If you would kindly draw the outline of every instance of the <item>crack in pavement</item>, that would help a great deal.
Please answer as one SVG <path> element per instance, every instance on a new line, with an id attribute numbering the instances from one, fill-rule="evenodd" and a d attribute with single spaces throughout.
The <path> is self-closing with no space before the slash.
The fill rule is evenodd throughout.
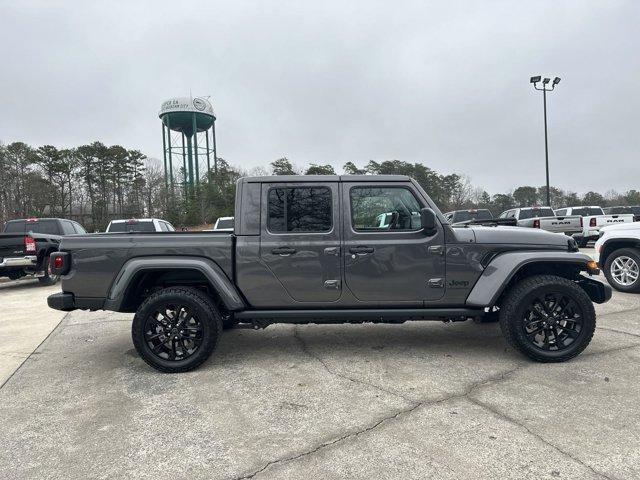
<path id="1" fill-rule="evenodd" d="M 351 377 L 345 374 L 332 370 L 322 358 L 311 351 L 305 341 L 300 337 L 297 326 L 294 326 L 293 336 L 300 344 L 303 352 L 320 363 L 327 372 L 332 375 L 351 382 L 371 387 L 387 394 L 398 397 L 414 405 L 420 402 L 417 400 L 403 395 L 403 394 L 390 390 L 384 388 L 378 385 L 356 378 Z"/>
<path id="2" fill-rule="evenodd" d="M 410 407 L 401 409 L 390 415 L 386 416 L 359 430 L 346 433 L 328 441 L 323 442 L 305 451 L 286 457 L 270 461 L 251 473 L 232 478 L 232 480 L 245 480 L 254 478 L 273 466 L 288 463 L 313 454 L 323 449 L 372 431 L 384 424 L 409 414 L 421 407 L 427 407 L 444 403 L 458 399 L 465 399 L 494 414 L 503 418 L 511 423 L 524 429 L 543 443 L 588 469 L 601 478 L 608 480 L 615 479 L 595 470 L 594 468 L 556 446 L 531 430 L 526 426 L 507 416 L 471 396 L 475 391 L 490 385 L 498 384 L 522 369 L 539 365 L 538 363 L 521 363 L 514 368 L 473 383 L 464 392 L 451 394 L 439 399 L 418 401 L 410 399 L 396 392 L 382 388 L 377 385 L 336 372 L 329 368 L 325 361 L 317 355 L 312 353 L 299 334 L 296 325 L 293 335 L 299 342 L 304 353 L 320 363 L 329 374 L 349 381 L 377 389 L 390 395 L 395 396 L 414 403 Z M 632 345 L 593 353 L 581 356 L 594 356 L 612 353 L 640 347 L 640 345 Z"/>
<path id="3" fill-rule="evenodd" d="M 549 446 L 561 454 L 567 457 L 591 471 L 594 475 L 607 480 L 613 480 L 613 478 L 603 473 L 598 471 L 591 466 L 580 459 L 574 456 L 569 452 L 562 449 L 539 434 L 532 430 L 526 425 L 500 411 L 491 405 L 484 402 L 474 397 L 469 395 L 466 400 L 490 412 L 496 416 L 514 425 L 523 429 L 536 438 L 544 444 Z"/>
<path id="4" fill-rule="evenodd" d="M 67 312 L 60 320 L 55 326 L 45 337 L 33 350 L 9 376 L 0 386 L 0 390 L 7 384 L 16 373 L 37 351 L 51 336 L 60 326 L 70 313 L 71 312 Z"/>
<path id="5" fill-rule="evenodd" d="M 284 464 L 313 454 L 325 448 L 372 431 L 381 425 L 409 414 L 421 407 L 425 407 L 444 403 L 454 399 L 465 398 L 478 388 L 502 381 L 528 364 L 522 363 L 516 367 L 473 383 L 461 393 L 455 393 L 438 399 L 417 401 L 409 400 L 414 404 L 409 407 L 401 409 L 390 415 L 386 416 L 359 430 L 350 432 L 328 441 L 323 442 L 308 450 L 283 458 L 270 461 L 258 469 L 249 474 L 234 478 L 231 480 L 245 480 L 253 478 L 275 465 Z M 321 363 L 326 371 L 331 375 L 357 383 L 375 388 L 386 393 L 408 400 L 407 398 L 395 392 L 388 391 L 376 385 L 346 376 L 332 371 L 321 358 L 312 354 L 294 327 L 294 336 L 301 344 L 303 352 L 307 353 L 310 357 Z"/>
<path id="6" fill-rule="evenodd" d="M 622 334 L 624 334 L 636 337 L 640 337 L 640 334 L 633 333 L 615 329 L 611 328 L 598 326 L 597 329 L 614 332 Z"/>

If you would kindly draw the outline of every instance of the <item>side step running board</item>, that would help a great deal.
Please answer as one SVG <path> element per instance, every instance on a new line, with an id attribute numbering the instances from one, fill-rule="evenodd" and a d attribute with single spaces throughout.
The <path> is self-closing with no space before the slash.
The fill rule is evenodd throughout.
<path id="1" fill-rule="evenodd" d="M 312 310 L 250 310 L 233 313 L 235 320 L 239 322 L 252 322 L 260 327 L 273 323 L 346 323 L 350 322 L 363 323 L 367 322 L 378 323 L 398 323 L 410 320 L 463 321 L 471 318 L 480 317 L 485 314 L 484 309 L 452 308 L 431 308 L 429 309 L 370 309 Z"/>

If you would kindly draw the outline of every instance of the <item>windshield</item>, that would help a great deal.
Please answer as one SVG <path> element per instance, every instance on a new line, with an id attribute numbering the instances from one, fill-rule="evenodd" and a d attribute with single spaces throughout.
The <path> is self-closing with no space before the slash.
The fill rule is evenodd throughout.
<path id="1" fill-rule="evenodd" d="M 519 219 L 526 219 L 538 217 L 555 217 L 554 211 L 550 208 L 546 207 L 547 208 L 538 208 L 524 209 L 520 211 Z"/>
<path id="2" fill-rule="evenodd" d="M 603 215 L 604 213 L 601 207 L 578 207 L 572 209 L 572 215 L 588 216 L 599 215 Z"/>
<path id="3" fill-rule="evenodd" d="M 234 227 L 234 220 L 232 219 L 222 219 L 218 220 L 216 228 L 219 229 L 233 229 Z"/>
<path id="4" fill-rule="evenodd" d="M 134 222 L 123 222 L 111 223 L 108 229 L 109 233 L 139 232 L 154 232 L 155 228 L 152 221 L 136 221 Z"/>
<path id="5" fill-rule="evenodd" d="M 611 207 L 604 209 L 606 214 L 629 214 L 640 215 L 640 206 L 619 206 L 617 207 Z"/>
<path id="6" fill-rule="evenodd" d="M 493 217 L 490 211 L 486 209 L 482 209 L 480 210 L 463 210 L 454 212 L 451 220 L 453 224 L 454 223 L 467 221 L 472 220 L 483 220 L 492 219 Z"/>

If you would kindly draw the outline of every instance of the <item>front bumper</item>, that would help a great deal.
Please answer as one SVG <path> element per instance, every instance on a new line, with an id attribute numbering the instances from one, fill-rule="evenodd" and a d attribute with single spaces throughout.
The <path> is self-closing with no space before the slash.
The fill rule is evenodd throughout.
<path id="1" fill-rule="evenodd" d="M 64 311 L 71 311 L 76 309 L 74 295 L 70 293 L 59 292 L 61 293 L 51 294 L 47 299 L 48 306 L 53 309 Z"/>
<path id="2" fill-rule="evenodd" d="M 33 267 L 37 265 L 37 256 L 25 256 L 23 257 L 12 257 L 4 258 L 0 263 L 0 268 L 9 267 Z"/>
<path id="3" fill-rule="evenodd" d="M 594 303 L 602 304 L 610 300 L 612 296 L 612 289 L 609 285 L 593 279 L 583 276 L 582 276 L 576 282 L 585 292 Z"/>

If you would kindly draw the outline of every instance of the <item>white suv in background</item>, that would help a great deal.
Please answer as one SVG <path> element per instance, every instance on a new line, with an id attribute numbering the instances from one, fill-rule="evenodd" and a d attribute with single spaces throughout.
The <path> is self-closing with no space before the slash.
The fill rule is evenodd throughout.
<path id="1" fill-rule="evenodd" d="M 143 232 L 159 232 L 176 231 L 172 224 L 162 219 L 150 218 L 144 218 L 142 219 L 130 219 L 114 220 L 110 222 L 106 230 L 107 233 L 120 233 Z"/>
<path id="2" fill-rule="evenodd" d="M 610 285 L 618 291 L 640 293 L 640 222 L 613 225 L 604 227 L 600 231 L 600 238 L 596 241 L 595 248 L 599 256 L 599 264 Z"/>

